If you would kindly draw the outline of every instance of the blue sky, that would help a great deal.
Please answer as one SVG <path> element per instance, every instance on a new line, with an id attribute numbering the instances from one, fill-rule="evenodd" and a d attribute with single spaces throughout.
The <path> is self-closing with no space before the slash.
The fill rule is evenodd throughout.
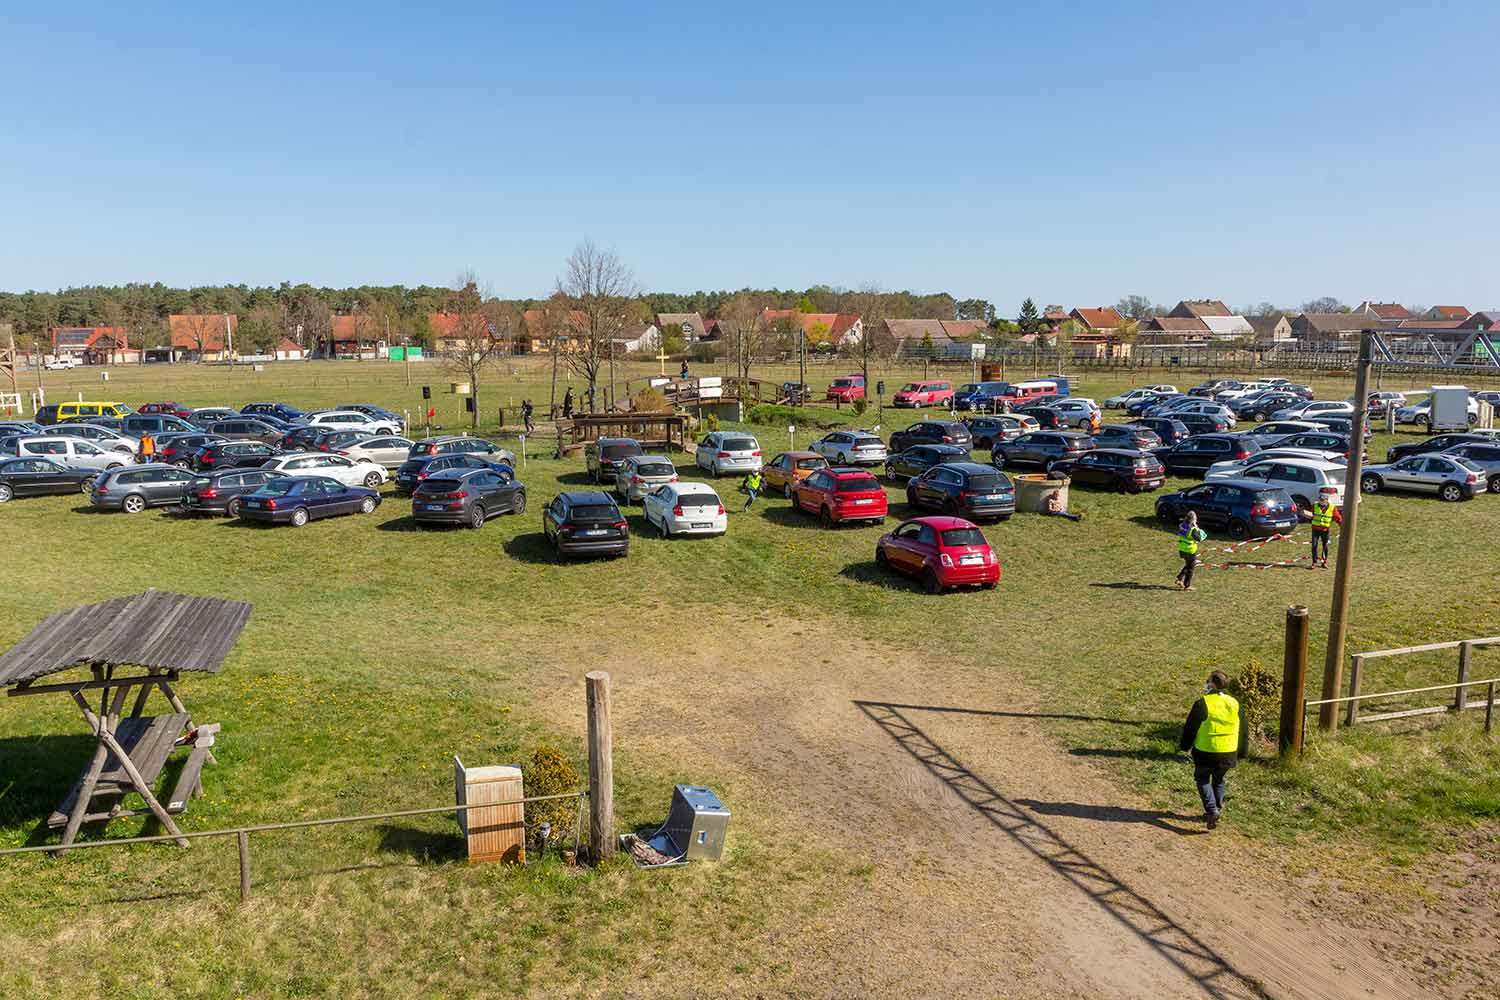
<path id="1" fill-rule="evenodd" d="M 984 297 L 1011 313 L 1022 298 L 1089 306 L 1139 292 L 1162 302 L 1204 296 L 1292 305 L 1317 295 L 1490 306 L 1500 303 L 1500 62 L 1492 54 L 1500 23 L 1495 5 L 1370 3 L 1264 6 L 1049 4 L 746 5 L 728 13 L 711 5 L 259 4 L 224 10 L 144 4 L 9 7 L 0 24 L 0 280 L 6 290 L 94 283 L 447 283 L 471 267 L 500 295 L 546 294 L 570 248 L 585 236 L 617 250 L 646 289 L 872 284 Z"/>

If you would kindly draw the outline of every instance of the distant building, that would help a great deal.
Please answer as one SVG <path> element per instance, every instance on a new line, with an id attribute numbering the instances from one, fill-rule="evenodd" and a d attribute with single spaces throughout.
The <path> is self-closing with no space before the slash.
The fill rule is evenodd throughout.
<path id="1" fill-rule="evenodd" d="M 1467 307 L 1458 305 L 1435 305 L 1424 311 L 1423 317 L 1430 320 L 1438 320 L 1442 321 L 1451 320 L 1465 321 L 1471 314 Z"/>
<path id="2" fill-rule="evenodd" d="M 168 317 L 170 344 L 173 357 L 179 360 L 198 361 L 228 360 L 233 350 L 233 342 L 238 329 L 238 317 L 233 314 L 173 314 Z"/>
<path id="3" fill-rule="evenodd" d="M 1082 329 L 1071 337 L 1070 345 L 1075 358 L 1091 358 L 1095 359 L 1126 358 L 1130 356 L 1131 345 L 1121 340 L 1119 335 L 1127 320 L 1113 307 L 1099 307 L 1095 308 L 1077 307 L 1068 314 L 1068 318 Z"/>
<path id="4" fill-rule="evenodd" d="M 1313 346 L 1335 346 L 1358 339 L 1361 332 L 1367 328 L 1378 327 L 1382 325 L 1378 319 L 1370 314 L 1356 312 L 1352 313 L 1301 313 L 1292 322 L 1293 337 L 1301 344 Z"/>
<path id="5" fill-rule="evenodd" d="M 1193 316 L 1162 315 L 1149 318 L 1140 325 L 1137 342 L 1142 345 L 1177 345 L 1205 343 L 1212 339 L 1212 333 L 1203 319 Z"/>
<path id="6" fill-rule="evenodd" d="M 1383 322 L 1395 323 L 1400 321 L 1414 318 L 1414 314 L 1401 304 L 1393 302 L 1381 302 L 1365 301 L 1354 309 L 1354 313 L 1376 318 Z"/>
<path id="7" fill-rule="evenodd" d="M 1268 315 L 1246 317 L 1253 330 L 1253 335 L 1257 344 L 1266 345 L 1287 342 L 1293 340 L 1291 320 L 1286 314 L 1277 313 Z"/>
<path id="8" fill-rule="evenodd" d="M 580 346 L 578 331 L 585 327 L 585 315 L 577 309 L 565 313 L 560 310 L 533 308 L 524 311 L 522 317 L 522 334 L 516 338 L 515 350 L 520 353 L 550 354 L 555 346 L 562 353 L 576 352 Z"/>
<path id="9" fill-rule="evenodd" d="M 845 347 L 859 343 L 863 335 L 863 325 L 861 317 L 856 314 L 828 313 L 802 313 L 793 309 L 762 309 L 757 319 L 763 328 L 769 328 L 780 322 L 791 321 L 808 335 L 810 345 L 817 336 L 837 347 Z"/>
<path id="10" fill-rule="evenodd" d="M 1500 312 L 1486 311 L 1473 314 L 1465 319 L 1459 329 L 1485 331 L 1494 330 L 1500 327 Z"/>
<path id="11" fill-rule="evenodd" d="M 1187 318 L 1228 317 L 1235 314 L 1220 300 L 1181 300 L 1167 315 L 1174 318 Z"/>
<path id="12" fill-rule="evenodd" d="M 709 336 L 708 326 L 700 314 L 696 312 L 689 313 L 657 313 L 655 326 L 660 331 L 664 331 L 673 326 L 681 327 L 683 338 L 689 346 Z"/>
<path id="13" fill-rule="evenodd" d="M 125 330 L 120 327 L 65 327 L 52 329 L 52 354 L 58 357 L 71 357 L 83 364 L 119 364 L 140 362 L 141 351 L 129 347 Z"/>

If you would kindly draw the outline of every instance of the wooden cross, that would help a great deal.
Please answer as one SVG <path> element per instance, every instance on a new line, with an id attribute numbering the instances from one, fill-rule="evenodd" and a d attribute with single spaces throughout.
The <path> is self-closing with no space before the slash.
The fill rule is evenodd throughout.
<path id="1" fill-rule="evenodd" d="M 665 374 L 665 361 L 669 359 L 664 349 L 664 339 L 659 345 L 659 352 L 656 358 L 660 363 L 660 373 L 664 378 Z"/>

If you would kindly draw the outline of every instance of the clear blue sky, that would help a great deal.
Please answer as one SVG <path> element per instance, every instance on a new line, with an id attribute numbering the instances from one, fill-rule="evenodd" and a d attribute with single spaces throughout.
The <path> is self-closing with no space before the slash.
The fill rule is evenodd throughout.
<path id="1" fill-rule="evenodd" d="M 293 5 L 9 5 L 0 28 L 0 287 L 13 290 L 91 283 L 448 283 L 471 267 L 500 295 L 546 294 L 570 248 L 584 236 L 616 249 L 647 289 L 876 284 L 989 298 L 1010 313 L 1022 298 L 1089 306 L 1138 292 L 1163 302 L 1199 296 L 1293 304 L 1318 295 L 1490 306 L 1500 303 L 1500 65 L 1495 4 L 1124 5 L 1066 4 L 741 5 L 732 13 L 713 5 L 341 4 L 306 2 Z"/>

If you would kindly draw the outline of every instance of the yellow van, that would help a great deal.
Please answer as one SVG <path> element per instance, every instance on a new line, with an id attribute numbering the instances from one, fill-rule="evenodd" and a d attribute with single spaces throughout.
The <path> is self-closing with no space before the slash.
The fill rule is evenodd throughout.
<path id="1" fill-rule="evenodd" d="M 127 404 L 117 402 L 85 402 L 66 402 L 58 405 L 56 420 L 60 423 L 72 420 L 85 420 L 100 417 L 113 417 L 122 418 L 134 412 Z"/>

